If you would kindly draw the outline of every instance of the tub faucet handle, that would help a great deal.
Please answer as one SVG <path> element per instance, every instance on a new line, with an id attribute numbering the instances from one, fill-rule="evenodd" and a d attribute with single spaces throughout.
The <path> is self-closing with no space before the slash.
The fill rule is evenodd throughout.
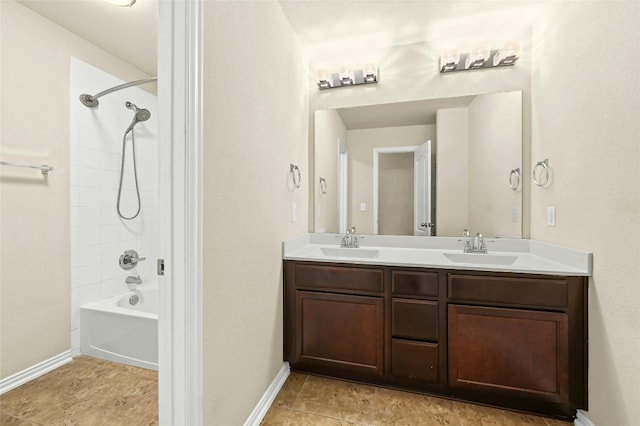
<path id="1" fill-rule="evenodd" d="M 131 269 L 136 266 L 138 262 L 139 262 L 147 259 L 143 257 L 139 257 L 138 253 L 134 250 L 127 250 L 120 256 L 119 261 L 120 267 L 124 270 Z"/>

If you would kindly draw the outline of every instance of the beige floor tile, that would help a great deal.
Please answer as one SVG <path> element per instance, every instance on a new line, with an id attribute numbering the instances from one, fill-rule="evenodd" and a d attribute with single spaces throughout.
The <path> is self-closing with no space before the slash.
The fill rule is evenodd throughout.
<path id="1" fill-rule="evenodd" d="M 16 417 L 11 416 L 9 415 L 1 414 L 0 417 L 0 426 L 40 426 L 38 424 L 22 420 Z"/>
<path id="2" fill-rule="evenodd" d="M 308 376 L 306 375 L 292 372 L 289 376 L 279 392 L 272 405 L 273 406 L 286 407 L 291 408 L 296 400 L 306 381 Z"/>
<path id="3" fill-rule="evenodd" d="M 374 424 L 379 425 L 423 425 L 427 426 L 434 425 L 443 425 L 460 426 L 460 420 L 452 401 L 411 393 L 379 388 L 377 393 Z"/>
<path id="4" fill-rule="evenodd" d="M 505 426 L 547 426 L 547 424 L 544 419 L 545 418 L 525 414 L 507 411 L 503 412 Z"/>
<path id="5" fill-rule="evenodd" d="M 571 426 L 575 423 L 571 422 L 561 421 L 561 420 L 545 418 L 544 420 L 548 426 Z"/>
<path id="6" fill-rule="evenodd" d="M 157 372 L 137 368 L 87 357 L 77 357 L 70 363 L 3 395 L 1 399 L 1 410 L 4 415 L 20 419 L 23 423 L 9 423 L 3 419 L 3 423 L 19 425 L 74 426 L 117 426 L 121 425 L 132 426 L 138 425 L 145 426 L 158 425 L 157 386 Z"/>
<path id="7" fill-rule="evenodd" d="M 342 381 L 332 380 L 313 376 L 309 376 L 306 382 L 293 406 L 294 410 L 325 416 L 358 423 L 371 424 L 373 420 L 373 409 L 375 401 L 375 388 L 371 386 L 358 384 Z"/>
<path id="8" fill-rule="evenodd" d="M 291 413 L 290 409 L 278 406 L 272 405 L 263 419 L 260 424 L 262 426 L 284 426 L 289 424 L 289 418 Z"/>
<path id="9" fill-rule="evenodd" d="M 324 426 L 347 426 L 356 425 L 353 423 L 338 419 L 304 412 L 292 411 L 289 421 L 289 426 L 307 426 L 311 425 Z"/>

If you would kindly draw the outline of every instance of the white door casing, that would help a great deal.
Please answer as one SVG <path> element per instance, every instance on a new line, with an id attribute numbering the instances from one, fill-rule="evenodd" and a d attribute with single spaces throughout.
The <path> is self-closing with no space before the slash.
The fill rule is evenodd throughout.
<path id="1" fill-rule="evenodd" d="M 431 220 L 431 141 L 429 140 L 414 151 L 414 235 L 419 236 L 429 236 L 433 235 L 433 224 Z"/>

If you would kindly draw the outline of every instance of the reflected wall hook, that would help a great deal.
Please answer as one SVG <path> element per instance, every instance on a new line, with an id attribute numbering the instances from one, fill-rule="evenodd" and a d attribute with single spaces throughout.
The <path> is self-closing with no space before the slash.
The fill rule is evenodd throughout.
<path id="1" fill-rule="evenodd" d="M 320 194 L 324 195 L 325 194 L 327 193 L 327 186 L 326 179 L 322 177 L 320 177 L 319 180 L 319 184 Z"/>
<path id="2" fill-rule="evenodd" d="M 520 184 L 520 168 L 516 168 L 516 169 L 511 170 L 509 177 L 509 185 L 511 189 L 515 191 L 519 188 Z"/>
<path id="3" fill-rule="evenodd" d="M 301 184 L 301 174 L 300 170 L 298 166 L 293 164 L 290 164 L 290 173 L 292 177 L 292 181 L 295 187 L 295 188 L 299 188 Z"/>
<path id="4" fill-rule="evenodd" d="M 548 184 L 549 180 L 549 163 L 548 158 L 542 161 L 538 161 L 535 165 L 533 169 L 533 179 L 534 183 L 538 186 L 544 186 Z M 542 171 L 540 174 L 540 179 L 537 178 L 537 172 L 540 167 L 542 167 Z"/>

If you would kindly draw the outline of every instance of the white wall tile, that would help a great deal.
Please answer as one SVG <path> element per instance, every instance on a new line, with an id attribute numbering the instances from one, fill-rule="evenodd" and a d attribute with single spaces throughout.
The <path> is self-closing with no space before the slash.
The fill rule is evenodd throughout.
<path id="1" fill-rule="evenodd" d="M 101 289 L 100 283 L 95 283 L 84 286 L 76 288 L 71 290 L 72 298 L 72 307 L 78 308 L 85 304 L 90 303 L 97 300 L 100 300 L 100 287 Z"/>
<path id="2" fill-rule="evenodd" d="M 72 247 L 71 252 L 71 267 L 74 268 L 84 266 L 92 265 L 100 263 L 100 246 L 88 246 L 79 248 Z"/>
<path id="3" fill-rule="evenodd" d="M 71 269 L 72 288 L 76 288 L 87 285 L 101 282 L 101 267 L 100 263 L 95 263 L 87 265 L 75 267 Z"/>
<path id="4" fill-rule="evenodd" d="M 72 165 L 85 167 L 90 168 L 100 168 L 101 154 L 99 150 L 76 145 L 72 144 L 70 148 L 70 164 Z"/>
<path id="5" fill-rule="evenodd" d="M 102 235 L 100 226 L 71 226 L 71 243 L 72 247 L 79 248 L 94 245 L 98 245 L 102 243 Z"/>
<path id="6" fill-rule="evenodd" d="M 135 87 L 125 91 L 115 92 L 101 100 L 99 109 L 88 108 L 78 104 L 76 95 L 70 97 L 70 178 L 72 294 L 71 346 L 74 354 L 79 353 L 79 305 L 126 293 L 129 289 L 125 283 L 126 275 L 141 275 L 146 280 L 155 278 L 151 251 L 158 250 L 152 245 L 159 242 L 156 233 L 157 213 L 157 97 Z M 141 214 L 133 220 L 119 219 L 116 208 L 124 133 L 135 113 L 125 108 L 125 100 L 152 111 L 152 119 L 135 126 L 136 162 L 142 201 Z M 95 93 L 124 82 L 79 60 L 71 58 L 71 93 Z M 131 135 L 127 135 L 122 202 L 122 210 L 125 215 L 135 214 L 138 206 L 134 179 Z M 122 270 L 118 263 L 119 257 L 126 249 L 134 249 L 149 260 L 141 262 L 140 266 L 129 271 Z"/>
<path id="7" fill-rule="evenodd" d="M 102 244 L 108 244 L 115 243 L 119 242 L 120 238 L 120 233 L 119 235 L 120 230 L 118 225 L 103 225 L 100 227 L 101 231 L 101 240 Z"/>
<path id="8" fill-rule="evenodd" d="M 71 227 L 85 227 L 96 226 L 101 225 L 100 220 L 100 213 L 103 207 L 89 207 L 80 206 L 76 207 L 71 207 Z"/>
<path id="9" fill-rule="evenodd" d="M 126 275 L 128 271 L 124 271 L 120 268 L 117 258 L 112 261 L 105 261 L 101 263 L 101 277 L 102 281 L 114 279 Z"/>
<path id="10" fill-rule="evenodd" d="M 70 200 L 71 206 L 101 206 L 100 193 L 100 188 L 92 187 L 72 186 L 70 189 Z"/>
<path id="11" fill-rule="evenodd" d="M 102 178 L 102 174 L 100 169 L 94 169 L 81 166 L 70 166 L 70 174 L 71 186 L 93 187 L 97 188 L 101 187 Z"/>

